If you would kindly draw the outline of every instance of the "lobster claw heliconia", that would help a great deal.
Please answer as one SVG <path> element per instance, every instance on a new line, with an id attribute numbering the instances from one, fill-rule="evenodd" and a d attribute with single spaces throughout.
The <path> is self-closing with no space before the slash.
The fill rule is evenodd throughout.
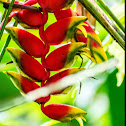
<path id="1" fill-rule="evenodd" d="M 35 57 L 38 58 L 42 57 L 42 56 L 47 54 L 49 50 L 49 46 L 48 45 L 43 43 L 39 38 L 29 32 L 25 30 L 14 27 L 6 27 L 6 29 L 5 27 L 6 31 L 10 34 L 13 39 L 17 44 L 18 45 L 30 55 Z"/>
<path id="2" fill-rule="evenodd" d="M 46 58 L 44 57 L 41 58 L 42 64 L 44 67 L 45 68 L 49 71 L 56 71 L 64 68 L 68 68 L 72 66 L 71 65 L 74 63 L 75 59 L 75 55 L 76 57 L 78 53 L 84 48 L 85 48 L 85 45 L 87 44 L 79 42 L 77 43 L 75 43 L 67 44 L 56 49 L 49 54 L 48 54 Z"/>
<path id="3" fill-rule="evenodd" d="M 48 27 L 47 28 L 44 32 L 44 27 L 42 27 L 44 26 L 40 27 L 39 32 L 41 38 L 44 42 L 49 44 L 50 45 L 56 45 L 69 42 L 73 38 L 74 34 L 78 28 L 77 28 L 78 26 L 81 27 L 81 23 L 83 23 L 86 19 L 87 21 L 87 18 L 83 16 L 72 16 L 74 17 L 70 17 L 59 20 Z"/>
<path id="4" fill-rule="evenodd" d="M 43 14 L 40 12 L 28 10 L 23 10 L 17 13 L 14 17 L 19 23 L 21 26 L 25 28 L 38 29 L 38 28 L 46 23 L 48 19 L 48 14 L 46 10 L 45 9 L 41 9 L 43 10 Z"/>
<path id="5" fill-rule="evenodd" d="M 40 88 L 40 86 L 34 82 L 29 80 L 26 78 L 15 72 L 10 71 L 6 71 L 8 72 L 5 72 L 10 78 L 12 81 L 15 87 L 22 93 L 23 93 L 23 95 L 27 94 L 27 93 L 36 89 Z M 50 98 L 50 96 L 46 96 L 48 97 L 42 97 L 38 99 L 37 99 L 34 101 L 40 104 L 41 103 L 46 103 Z"/>
<path id="6" fill-rule="evenodd" d="M 95 32 L 87 22 L 84 23 L 88 25 L 82 26 L 86 29 L 87 33 L 87 38 L 85 38 L 85 37 L 79 29 L 76 34 L 76 38 L 80 43 L 80 41 L 86 43 L 87 45 L 88 50 L 89 48 L 89 53 L 87 53 L 87 57 L 91 58 L 90 57 L 90 55 L 93 60 L 91 60 L 97 63 L 100 63 L 106 61 L 107 59 L 107 57 L 104 50 L 102 46 L 102 42 L 101 41 Z"/>
<path id="7" fill-rule="evenodd" d="M 86 21 L 84 21 L 85 25 L 82 25 L 86 31 L 87 33 L 87 37 L 85 37 L 81 30 L 78 29 L 75 36 L 74 35 L 74 40 L 75 38 L 76 42 L 83 42 L 87 44 L 87 49 L 88 47 L 87 53 L 84 48 L 83 52 L 84 51 L 83 55 L 84 54 L 85 55 L 94 62 L 99 63 L 100 63 L 107 60 L 107 57 L 103 49 L 101 40 L 99 38 L 95 32 L 91 27 Z M 60 20 L 64 18 L 76 16 L 80 16 L 70 8 L 66 10 L 55 11 L 54 14 L 57 20 Z"/>
<path id="8" fill-rule="evenodd" d="M 11 57 L 19 73 L 20 73 L 25 77 L 33 81 L 33 80 L 36 81 L 40 81 L 40 82 L 45 80 L 49 77 L 50 73 L 45 70 L 47 69 L 43 68 L 43 67 L 39 62 L 29 55 L 22 51 L 21 50 L 9 47 L 7 47 L 7 50 Z"/>
<path id="9" fill-rule="evenodd" d="M 70 105 L 60 104 L 51 104 L 46 106 L 45 107 L 43 103 L 41 106 L 41 108 L 42 112 L 47 116 L 52 119 L 57 120 L 63 122 L 69 122 L 73 120 L 74 119 L 75 119 L 79 122 L 81 126 L 83 126 L 82 118 L 85 122 L 85 118 L 83 116 L 87 114 L 86 112 L 81 109 L 78 108 Z"/>

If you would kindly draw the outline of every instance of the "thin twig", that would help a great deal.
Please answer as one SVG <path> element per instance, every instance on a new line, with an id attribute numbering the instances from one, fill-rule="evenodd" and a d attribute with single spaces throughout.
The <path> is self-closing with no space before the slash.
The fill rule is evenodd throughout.
<path id="1" fill-rule="evenodd" d="M 13 8 L 18 8 L 30 10 L 40 12 L 42 12 L 42 9 L 40 7 L 36 7 L 28 5 L 16 4 L 15 5 L 14 3 Z M 7 2 L 3 2 L 3 7 L 7 9 L 8 9 L 10 3 Z"/>

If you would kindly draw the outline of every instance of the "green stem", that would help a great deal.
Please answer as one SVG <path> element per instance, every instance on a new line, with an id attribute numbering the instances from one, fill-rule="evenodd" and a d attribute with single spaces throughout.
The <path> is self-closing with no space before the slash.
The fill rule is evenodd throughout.
<path id="1" fill-rule="evenodd" d="M 5 17 L 7 10 L 5 7 L 4 11 L 1 22 L 2 24 L 2 22 Z M 7 1 L 8 3 L 8 0 Z M 1 2 L 0 1 L 0 3 L 1 3 Z"/>
<path id="2" fill-rule="evenodd" d="M 0 40 L 1 40 L 3 33 L 5 27 L 9 17 L 10 12 L 11 14 L 12 7 L 14 3 L 15 0 L 12 0 L 10 4 L 6 15 L 5 18 L 4 22 L 0 30 Z"/>
<path id="3" fill-rule="evenodd" d="M 121 29 L 125 34 L 125 29 L 121 23 L 113 13 L 108 7 L 104 1 L 102 0 L 97 0 L 102 6 L 111 17 Z"/>
<path id="4" fill-rule="evenodd" d="M 94 0 L 79 0 L 80 3 L 91 13 L 102 26 L 107 30 L 110 34 L 118 43 L 125 51 L 125 41 L 123 39 L 117 32 L 114 28 L 113 25 L 113 23 L 110 19 L 101 9 L 96 3 Z"/>
<path id="5" fill-rule="evenodd" d="M 2 17 L 1 24 L 2 22 L 5 17 L 7 10 L 8 9 L 5 9 Z"/>
<path id="6" fill-rule="evenodd" d="M 0 53 L 0 63 L 2 59 L 6 50 L 7 45 L 8 46 L 11 39 L 11 36 L 9 35 L 2 49 Z M 19 22 L 15 21 L 13 26 L 17 26 L 19 24 L 17 23 Z"/>

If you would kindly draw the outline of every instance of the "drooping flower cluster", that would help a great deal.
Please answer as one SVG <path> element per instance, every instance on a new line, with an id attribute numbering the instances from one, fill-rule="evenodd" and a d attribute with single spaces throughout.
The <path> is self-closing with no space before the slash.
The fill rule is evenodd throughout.
<path id="1" fill-rule="evenodd" d="M 29 10 L 17 9 L 13 9 L 9 17 L 8 23 L 14 15 L 14 18 L 25 28 L 39 29 L 39 34 L 41 39 L 40 39 L 26 30 L 15 27 L 6 27 L 6 31 L 10 34 L 12 38 L 19 46 L 21 50 L 10 47 L 6 48 L 11 57 L 19 73 L 8 71 L 6 73 L 10 77 L 14 84 L 21 93 L 26 94 L 31 91 L 48 85 L 59 80 L 64 77 L 68 75 L 74 74 L 85 69 L 78 66 L 76 68 L 72 67 L 72 66 L 77 57 L 83 55 L 87 56 L 91 60 L 96 63 L 100 63 L 108 59 L 107 58 L 102 46 L 102 44 L 100 40 L 96 34 L 86 21 L 88 19 L 84 16 L 80 16 L 70 8 L 69 8 L 75 0 L 28 0 L 27 2 L 23 3 L 19 1 L 14 2 L 25 5 L 32 5 L 38 2 L 42 9 L 43 13 Z M 45 106 L 43 105 L 50 100 L 50 95 L 61 94 L 65 89 L 55 91 L 47 97 L 42 97 L 34 101 L 41 105 L 41 109 L 44 114 L 53 119 L 63 122 L 68 122 L 74 119 L 77 119 L 81 125 L 80 121 L 86 113 L 86 112 L 80 109 L 73 106 L 60 104 L 52 104 Z M 44 31 L 44 26 L 48 19 L 48 12 L 54 13 L 55 17 L 56 17 L 57 21 L 49 26 Z M 50 53 L 49 54 L 50 46 L 54 45 L 62 45 Z M 50 76 L 51 71 L 58 71 L 56 75 Z M 34 58 L 41 58 L 41 63 L 40 63 Z M 41 82 L 40 86 L 35 82 Z"/>

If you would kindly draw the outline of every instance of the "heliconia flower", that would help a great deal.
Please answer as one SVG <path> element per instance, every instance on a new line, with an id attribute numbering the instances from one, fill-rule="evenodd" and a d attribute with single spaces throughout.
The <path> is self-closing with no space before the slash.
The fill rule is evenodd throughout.
<path id="1" fill-rule="evenodd" d="M 23 10 L 17 13 L 15 17 L 14 17 L 19 23 L 19 24 L 25 28 L 35 28 L 36 29 L 43 25 L 47 22 L 48 18 L 48 14 L 46 10 L 44 9 L 42 9 L 43 13 L 43 14 L 40 12 L 28 10 L 24 9 L 26 10 Z"/>
<path id="2" fill-rule="evenodd" d="M 83 28 L 82 26 L 81 28 L 81 23 L 83 23 L 87 18 L 83 16 L 72 16 L 74 17 L 70 17 L 59 20 L 48 27 L 47 28 L 44 32 L 44 28 L 42 25 L 42 28 L 41 26 L 39 30 L 40 36 L 42 39 L 44 41 L 50 45 L 55 45 L 63 43 L 66 43 L 70 41 L 74 35 L 74 34 L 78 28 L 82 30 L 80 31 L 83 31 L 84 35 L 86 34 L 84 29 Z"/>
<path id="3" fill-rule="evenodd" d="M 85 118 L 83 116 L 87 114 L 86 112 L 81 109 L 78 108 L 70 105 L 60 104 L 51 104 L 44 107 L 44 104 L 42 104 L 41 107 L 42 112 L 47 116 L 52 119 L 57 120 L 63 122 L 69 122 L 73 120 L 73 119 L 77 119 L 78 122 L 79 120 L 80 125 L 83 126 L 83 123 L 81 122 L 82 120 L 80 119 L 84 119 L 85 122 Z"/>
<path id="4" fill-rule="evenodd" d="M 51 83 L 55 84 L 53 83 L 56 82 L 65 77 L 66 76 L 74 74 L 82 70 L 84 70 L 84 68 L 68 68 L 70 69 L 66 69 L 62 71 L 57 73 L 58 74 L 55 74 L 47 79 L 47 80 L 44 85 L 46 86 L 51 84 Z M 51 93 L 54 95 L 55 94 L 61 94 L 59 93 L 65 94 L 69 92 L 69 90 L 73 87 L 71 86 L 68 87 L 64 89 L 60 90 L 59 90 L 55 92 Z"/>
<path id="5" fill-rule="evenodd" d="M 21 50 L 9 47 L 7 47 L 7 50 L 11 57 L 17 69 L 21 75 L 31 80 L 37 81 L 41 81 L 45 80 L 49 77 L 50 73 L 45 70 L 47 69 L 43 68 L 43 67 L 39 62 L 29 55 L 22 51 Z"/>
<path id="6" fill-rule="evenodd" d="M 87 34 L 87 38 L 85 38 L 85 37 L 80 30 L 77 31 L 76 36 L 76 41 L 77 39 L 79 43 L 80 41 L 85 43 L 87 44 L 87 48 L 89 48 L 91 56 L 92 57 L 94 62 L 99 63 L 103 62 L 107 60 L 107 57 L 104 50 L 102 46 L 102 42 L 101 41 L 95 32 L 90 26 L 87 22 L 84 22 L 88 25 L 83 26 L 86 30 Z"/>
<path id="7" fill-rule="evenodd" d="M 39 4 L 41 7 L 41 8 L 45 8 L 47 11 L 51 12 L 65 8 L 69 8 L 72 4 L 74 1 L 75 0 L 37 0 Z"/>
<path id="8" fill-rule="evenodd" d="M 75 57 L 78 53 L 82 53 L 79 51 L 85 47 L 85 43 L 77 42 L 79 43 L 75 43 L 67 44 L 56 49 L 50 53 L 47 57 L 48 58 L 43 57 L 41 58 L 42 60 L 42 64 L 44 67 L 45 68 L 49 71 L 55 71 L 65 68 L 69 68 L 73 63 L 75 59 Z"/>
<path id="9" fill-rule="evenodd" d="M 35 90 L 36 89 L 40 88 L 40 86 L 34 82 L 29 80 L 26 78 L 15 72 L 10 71 L 6 71 L 8 72 L 5 72 L 10 78 L 12 81 L 15 87 L 24 95 L 31 91 Z M 36 100 L 35 101 L 40 104 L 41 103 L 46 103 L 50 98 L 50 96 L 46 96 L 48 97 L 42 97 Z"/>
<path id="10" fill-rule="evenodd" d="M 7 27 L 5 28 L 6 30 L 11 36 L 16 43 L 26 52 L 30 55 L 35 57 L 38 58 L 42 57 L 42 56 L 47 54 L 49 50 L 49 46 L 48 45 L 43 43 L 39 38 L 29 32 L 25 30 L 14 27 Z"/>
<path id="11" fill-rule="evenodd" d="M 85 21 L 84 23 L 87 25 L 83 25 L 83 26 L 87 33 L 87 37 L 84 36 L 81 30 L 79 30 L 77 31 L 75 36 L 74 37 L 77 43 L 78 42 L 83 42 L 87 44 L 87 48 L 89 48 L 85 50 L 85 47 L 83 51 L 85 52 L 83 54 L 85 55 L 94 62 L 99 63 L 100 63 L 107 60 L 107 57 L 103 49 L 101 40 L 99 38 L 95 32 L 87 22 Z M 64 18 L 71 17 L 77 15 L 75 16 L 80 16 L 70 8 L 69 9 L 57 11 L 54 12 L 54 14 L 57 20 L 60 20 Z M 63 16 L 64 15 L 66 16 Z"/>

